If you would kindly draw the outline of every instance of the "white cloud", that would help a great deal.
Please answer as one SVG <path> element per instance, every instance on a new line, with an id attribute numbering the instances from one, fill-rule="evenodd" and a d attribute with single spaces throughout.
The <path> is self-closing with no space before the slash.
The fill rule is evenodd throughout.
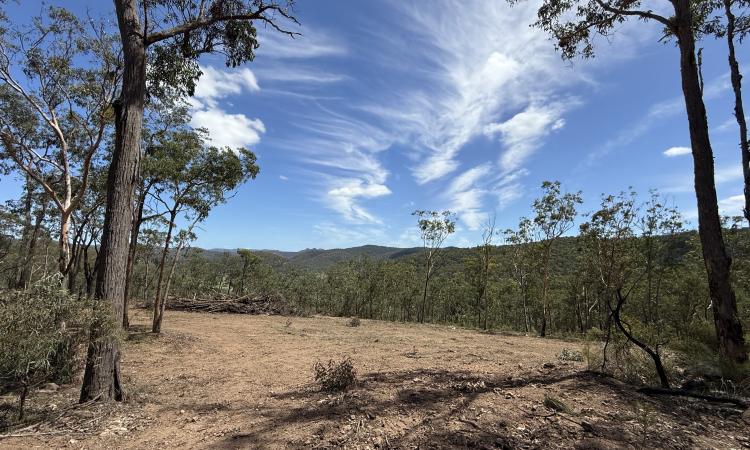
<path id="1" fill-rule="evenodd" d="M 283 175 L 279 175 L 279 179 L 283 181 L 287 181 L 290 179 L 287 176 Z"/>
<path id="2" fill-rule="evenodd" d="M 381 228 L 370 226 L 361 226 L 357 227 L 351 226 L 343 226 L 330 222 L 324 222 L 314 226 L 314 231 L 318 236 L 319 239 L 316 244 L 316 247 L 323 248 L 336 248 L 357 246 L 379 242 L 383 244 L 388 244 L 385 234 Z"/>
<path id="3" fill-rule="evenodd" d="M 741 216 L 743 213 L 743 209 L 745 204 L 745 200 L 744 195 L 740 194 L 721 199 L 718 203 L 719 209 L 721 215 L 730 216 Z"/>
<path id="4" fill-rule="evenodd" d="M 358 179 L 338 180 L 338 185 L 327 192 L 328 206 L 341 214 L 347 220 L 354 223 L 379 223 L 381 221 L 357 203 L 357 199 L 370 199 L 389 195 L 391 192 L 389 188 L 383 184 L 365 181 Z"/>
<path id="5" fill-rule="evenodd" d="M 246 92 L 254 92 L 260 89 L 255 75 L 247 68 L 222 71 L 209 66 L 201 67 L 202 75 L 196 88 L 194 97 L 190 99 L 192 117 L 190 125 L 196 128 L 206 128 L 209 133 L 209 142 L 213 145 L 219 147 L 229 147 L 233 149 L 255 145 L 260 141 L 261 135 L 266 131 L 263 122 L 259 119 L 252 119 L 243 114 L 234 114 L 226 112 L 219 104 L 220 100 L 240 95 Z"/>
<path id="6" fill-rule="evenodd" d="M 202 73 L 194 94 L 193 98 L 197 100 L 209 108 L 215 108 L 217 100 L 234 95 L 239 95 L 246 91 L 252 92 L 260 90 L 257 80 L 253 72 L 246 68 L 233 69 L 225 71 L 221 71 L 209 66 L 200 66 Z"/>
<path id="7" fill-rule="evenodd" d="M 653 104 L 641 118 L 621 131 L 613 138 L 605 142 L 602 147 L 590 153 L 585 162 L 584 166 L 590 166 L 617 148 L 629 145 L 656 126 L 662 124 L 664 120 L 684 113 L 685 108 L 684 99 L 681 95 Z M 722 95 L 731 88 L 727 73 L 710 80 L 704 87 L 704 100 L 714 99 Z"/>
<path id="8" fill-rule="evenodd" d="M 284 59 L 312 59 L 324 57 L 334 57 L 343 56 L 348 53 L 347 47 L 342 44 L 343 40 L 319 30 L 307 29 L 301 29 L 302 35 L 291 37 L 274 31 L 261 33 L 259 40 L 260 46 L 256 52 L 259 58 Z"/>
<path id="9" fill-rule="evenodd" d="M 522 2 L 513 7 L 503 2 L 474 2 L 469 6 L 456 0 L 439 0 L 428 9 L 418 2 L 391 3 L 398 9 L 402 27 L 412 33 L 404 41 L 392 36 L 386 40 L 393 47 L 383 62 L 391 65 L 397 59 L 413 62 L 404 66 L 405 72 L 416 65 L 420 68 L 404 75 L 416 75 L 420 80 L 406 90 L 395 90 L 394 97 L 366 107 L 400 132 L 402 139 L 413 144 L 416 162 L 412 170 L 416 183 L 423 184 L 438 180 L 459 168 L 459 154 L 470 141 L 484 132 L 490 124 L 508 122 L 520 111 L 529 111 L 507 125 L 507 139 L 514 143 L 506 146 L 505 164 L 510 167 L 515 159 L 519 164 L 542 144 L 542 139 L 555 124 L 562 126 L 562 110 L 559 99 L 562 88 L 584 80 L 583 75 L 566 67 L 543 31 L 528 26 L 536 19 L 536 5 Z M 545 131 L 524 135 L 509 128 L 534 119 L 545 122 Z"/>
<path id="10" fill-rule="evenodd" d="M 663 152 L 664 155 L 668 157 L 672 157 L 691 154 L 692 151 L 690 147 L 678 146 L 677 147 L 673 147 L 669 148 Z"/>
<path id="11" fill-rule="evenodd" d="M 190 124 L 196 128 L 206 128 L 209 132 L 209 142 L 213 145 L 219 147 L 229 147 L 232 149 L 255 145 L 260 141 L 260 135 L 265 132 L 265 127 L 263 123 L 260 119 L 250 119 L 242 114 L 230 114 L 218 108 L 202 110 L 193 111 L 192 118 Z"/>
<path id="12" fill-rule="evenodd" d="M 445 196 L 449 202 L 449 209 L 457 214 L 460 220 L 471 230 L 476 230 L 480 228 L 487 219 L 488 215 L 483 209 L 483 198 L 488 192 L 485 186 L 489 184 L 494 178 L 492 175 L 494 168 L 489 162 L 470 169 L 453 179 L 448 188 Z"/>
<path id="13" fill-rule="evenodd" d="M 486 126 L 484 131 L 486 135 L 491 136 L 500 135 L 505 150 L 500 159 L 500 168 L 506 173 L 519 168 L 526 160 L 542 143 L 542 139 L 553 131 L 561 129 L 566 122 L 561 117 L 563 110 L 560 105 L 549 105 L 542 107 L 531 104 L 528 108 L 502 123 L 492 123 Z"/>
<path id="14" fill-rule="evenodd" d="M 343 74 L 332 73 L 312 68 L 300 66 L 292 66 L 285 62 L 282 64 L 266 65 L 266 68 L 257 69 L 256 72 L 259 78 L 265 81 L 271 81 L 287 83 L 304 83 L 323 84 L 339 82 L 349 78 Z"/>
<path id="15" fill-rule="evenodd" d="M 304 164 L 304 170 L 308 171 L 313 184 L 319 191 L 316 197 L 327 207 L 339 213 L 348 224 L 381 224 L 381 220 L 363 206 L 365 201 L 388 195 L 391 191 L 386 184 L 389 172 L 379 160 L 379 155 L 390 147 L 393 141 L 392 136 L 369 122 L 341 112 L 335 112 L 318 105 L 319 109 L 313 114 L 306 114 L 296 121 L 284 139 L 279 139 L 274 143 L 276 147 L 294 153 L 298 162 Z"/>

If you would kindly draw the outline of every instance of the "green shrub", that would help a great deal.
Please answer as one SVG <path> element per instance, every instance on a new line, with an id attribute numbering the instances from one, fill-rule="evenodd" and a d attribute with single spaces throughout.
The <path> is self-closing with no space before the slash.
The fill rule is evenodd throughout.
<path id="1" fill-rule="evenodd" d="M 359 318 L 357 317 L 352 317 L 347 323 L 346 325 L 350 327 L 359 327 L 361 324 L 361 322 Z"/>
<path id="2" fill-rule="evenodd" d="M 353 366 L 351 359 L 348 356 L 339 362 L 335 362 L 330 359 L 326 365 L 318 361 L 313 368 L 315 380 L 320 385 L 322 390 L 330 392 L 343 391 L 348 389 L 354 385 L 356 381 L 356 371 Z"/>
<path id="3" fill-rule="evenodd" d="M 29 389 L 38 384 L 49 381 L 69 382 L 82 365 L 76 357 L 81 346 L 85 344 L 92 321 L 96 319 L 101 320 L 102 313 L 95 313 L 91 302 L 78 300 L 72 296 L 61 285 L 61 278 L 56 276 L 47 278 L 33 285 L 26 291 L 9 291 L 0 293 L 0 391 L 14 391 L 19 393 L 19 417 L 23 417 L 24 402 Z"/>

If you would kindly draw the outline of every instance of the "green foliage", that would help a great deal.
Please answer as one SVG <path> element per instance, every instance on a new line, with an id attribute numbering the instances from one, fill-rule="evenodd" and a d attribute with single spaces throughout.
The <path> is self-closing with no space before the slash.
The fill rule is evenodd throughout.
<path id="1" fill-rule="evenodd" d="M 47 381 L 69 382 L 79 368 L 77 356 L 79 348 L 86 343 L 90 326 L 96 321 L 113 322 L 105 319 L 106 312 L 95 311 L 91 303 L 73 298 L 61 284 L 59 277 L 51 277 L 32 285 L 28 291 L 5 291 L 0 298 L 0 388 L 8 390 L 20 390 L 23 403 L 28 387 Z M 104 327 L 103 336 L 114 336 L 117 326 Z"/>
<path id="2" fill-rule="evenodd" d="M 313 367 L 315 381 L 320 385 L 323 391 L 332 392 L 344 391 L 354 386 L 356 382 L 356 371 L 350 358 L 346 357 L 340 361 L 329 360 L 327 364 L 317 362 Z"/>

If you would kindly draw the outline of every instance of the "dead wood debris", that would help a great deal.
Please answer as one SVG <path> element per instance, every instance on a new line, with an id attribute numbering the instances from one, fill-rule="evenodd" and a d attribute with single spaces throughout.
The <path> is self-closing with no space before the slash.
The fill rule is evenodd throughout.
<path id="1" fill-rule="evenodd" d="M 261 315 L 281 315 L 286 316 L 295 314 L 294 309 L 286 300 L 283 296 L 276 294 L 254 295 L 252 294 L 239 297 L 226 297 L 218 296 L 214 298 L 171 298 L 167 303 L 166 308 L 170 310 L 197 312 L 242 314 Z"/>

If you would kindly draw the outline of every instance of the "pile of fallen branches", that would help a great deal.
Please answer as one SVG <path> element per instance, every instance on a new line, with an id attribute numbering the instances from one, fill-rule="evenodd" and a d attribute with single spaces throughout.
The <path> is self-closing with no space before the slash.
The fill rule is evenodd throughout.
<path id="1" fill-rule="evenodd" d="M 229 297 L 219 296 L 212 298 L 170 298 L 165 307 L 170 310 L 197 312 L 222 313 L 262 315 L 294 315 L 294 310 L 284 297 L 278 294 L 265 294 L 261 295 L 253 294 L 237 297 Z"/>

